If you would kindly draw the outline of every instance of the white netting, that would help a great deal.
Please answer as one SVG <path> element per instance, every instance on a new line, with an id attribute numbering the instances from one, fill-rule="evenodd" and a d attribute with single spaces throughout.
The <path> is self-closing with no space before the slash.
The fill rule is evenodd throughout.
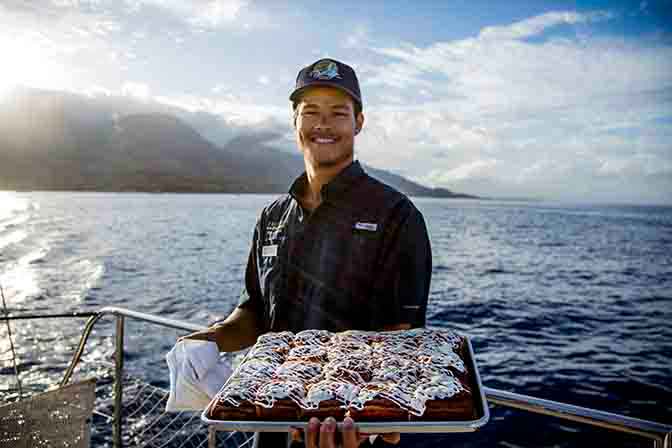
<path id="1" fill-rule="evenodd" d="M 124 446 L 155 448 L 169 448 L 178 447 L 191 448 L 208 446 L 208 428 L 200 419 L 200 413 L 194 412 L 166 413 L 165 408 L 168 395 L 168 391 L 143 382 L 136 378 L 124 376 L 122 428 L 122 438 Z M 97 391 L 97 396 L 110 398 L 100 400 L 94 412 L 94 440 L 103 445 L 112 446 L 111 424 L 113 420 L 114 404 L 111 392 L 113 384 L 109 382 Z M 236 432 L 218 432 L 216 446 L 228 448 L 251 446 L 251 434 Z"/>

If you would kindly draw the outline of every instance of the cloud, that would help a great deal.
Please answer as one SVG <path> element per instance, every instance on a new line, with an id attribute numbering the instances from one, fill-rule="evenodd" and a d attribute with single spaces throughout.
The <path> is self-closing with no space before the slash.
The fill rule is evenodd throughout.
<path id="1" fill-rule="evenodd" d="M 125 82 L 121 88 L 121 92 L 122 96 L 127 96 L 136 99 L 145 101 L 150 98 L 150 90 L 149 86 L 143 83 L 133 82 Z"/>
<path id="2" fill-rule="evenodd" d="M 492 173 L 497 165 L 497 160 L 493 159 L 478 159 L 452 169 L 447 171 L 440 171 L 430 172 L 429 178 L 435 177 L 442 182 L 450 182 L 457 181 L 474 177 L 481 177 Z"/>
<path id="3" fill-rule="evenodd" d="M 45 25 L 48 32 L 57 32 L 64 36 L 75 37 L 107 36 L 121 31 L 121 23 L 105 7 L 103 0 L 34 0 L 30 2 L 15 0 L 6 0 L 0 7 L 0 16 L 4 25 L 11 27 L 4 19 L 13 19 L 16 26 L 20 23 L 33 25 L 38 24 Z"/>
<path id="4" fill-rule="evenodd" d="M 101 75 L 116 72 L 125 66 L 125 52 L 110 41 L 124 30 L 122 24 L 105 11 L 100 9 L 96 2 L 81 2 L 77 5 L 62 2 L 56 3 L 46 1 L 18 2 L 9 0 L 0 5 L 0 49 L 3 56 L 3 72 L 0 76 L 5 83 L 23 84 L 34 87 L 78 91 L 86 87 L 81 85 L 82 78 L 89 78 L 92 84 L 100 84 Z"/>
<path id="5" fill-rule="evenodd" d="M 597 169 L 597 174 L 610 177 L 615 175 L 619 176 L 642 175 L 649 176 L 672 175 L 672 161 L 663 159 L 655 154 L 647 153 L 640 153 L 627 158 L 613 158 L 602 161 Z"/>
<path id="6" fill-rule="evenodd" d="M 193 113 L 204 112 L 218 116 L 233 126 L 256 126 L 263 132 L 269 122 L 278 123 L 283 123 L 283 127 L 287 128 L 290 118 L 289 108 L 261 104 L 231 93 L 227 93 L 214 98 L 191 94 L 156 95 L 152 99 L 156 102 L 185 110 Z"/>
<path id="7" fill-rule="evenodd" d="M 527 191 L 559 197 L 577 197 L 593 187 L 605 196 L 634 195 L 663 197 L 663 191 L 647 191 L 651 186 L 646 179 L 662 175 L 672 160 L 670 137 L 656 121 L 672 117 L 672 46 L 662 38 L 647 36 L 641 39 L 592 34 L 589 24 L 617 18 L 613 13 L 599 11 L 590 13 L 562 12 L 549 13 L 504 26 L 484 28 L 473 38 L 436 43 L 422 47 L 403 42 L 397 46 L 373 47 L 369 50 L 386 61 L 378 65 L 358 64 L 365 94 L 374 104 L 368 108 L 365 131 L 358 140 L 358 152 L 362 160 L 376 166 L 391 169 L 430 184 L 485 195 L 501 194 L 520 195 Z M 627 175 L 633 189 L 611 187 L 622 181 Z M 571 25 L 582 24 L 582 33 L 572 33 Z M 547 34 L 559 26 L 570 26 L 561 33 Z"/>
<path id="8" fill-rule="evenodd" d="M 345 42 L 341 45 L 347 49 L 357 48 L 365 46 L 369 40 L 369 28 L 364 25 L 357 25 L 352 32 L 346 37 Z"/>
<path id="9" fill-rule="evenodd" d="M 220 27 L 233 22 L 238 19 L 243 9 L 247 7 L 249 2 L 245 0 L 124 0 L 129 11 L 137 13 L 145 6 L 152 6 L 167 11 L 175 17 L 185 21 L 190 25 L 197 29 L 216 29 Z"/>
<path id="10" fill-rule="evenodd" d="M 572 25 L 580 23 L 595 22 L 613 18 L 615 14 L 603 11 L 588 13 L 566 12 L 551 12 L 537 16 L 506 26 L 496 26 L 483 28 L 479 34 L 478 39 L 483 40 L 511 40 L 522 39 L 538 35 L 550 28 L 562 25 Z"/>
<path id="11" fill-rule="evenodd" d="M 101 86 L 97 85 L 93 85 L 85 89 L 81 92 L 86 96 L 91 98 L 104 97 L 109 97 L 113 96 L 115 92 L 111 90 Z"/>
<path id="12" fill-rule="evenodd" d="M 215 94 L 220 94 L 229 90 L 230 88 L 229 86 L 221 83 L 217 83 L 211 90 L 211 92 Z"/>

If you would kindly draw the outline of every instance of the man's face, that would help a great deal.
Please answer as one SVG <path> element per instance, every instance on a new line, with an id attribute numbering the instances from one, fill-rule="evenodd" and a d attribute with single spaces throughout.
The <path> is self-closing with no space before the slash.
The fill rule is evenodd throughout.
<path id="1" fill-rule="evenodd" d="M 352 161 L 354 150 L 354 137 L 363 123 L 363 114 L 355 118 L 354 103 L 351 97 L 338 89 L 327 87 L 314 87 L 307 90 L 302 96 L 297 107 L 297 112 L 295 124 L 297 143 L 308 163 L 315 168 L 324 168 L 345 165 Z"/>

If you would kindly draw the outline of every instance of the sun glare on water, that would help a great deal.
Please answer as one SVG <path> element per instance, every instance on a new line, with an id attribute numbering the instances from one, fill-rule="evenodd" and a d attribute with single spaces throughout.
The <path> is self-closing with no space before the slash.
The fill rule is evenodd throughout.
<path id="1" fill-rule="evenodd" d="M 27 210 L 29 206 L 29 201 L 27 198 L 21 197 L 15 192 L 5 191 L 0 191 L 0 222 L 10 218 L 19 213 Z"/>

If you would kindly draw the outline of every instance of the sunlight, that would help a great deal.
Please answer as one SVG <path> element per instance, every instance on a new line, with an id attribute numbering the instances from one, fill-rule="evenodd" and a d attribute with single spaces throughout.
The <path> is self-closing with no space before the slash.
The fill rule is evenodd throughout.
<path id="1" fill-rule="evenodd" d="M 38 295 L 42 292 L 37 281 L 37 276 L 33 267 L 27 264 L 18 264 L 11 269 L 3 274 L 0 280 L 3 286 L 5 297 L 8 303 L 8 306 L 15 307 L 19 304 L 23 303 L 29 297 Z"/>
<path id="2" fill-rule="evenodd" d="M 4 69 L 0 73 L 0 101 L 1 101 L 10 96 L 11 92 L 18 86 L 18 82 L 14 77 L 12 71 L 5 71 Z M 0 51 L 2 51 L 1 47 Z"/>
<path id="3" fill-rule="evenodd" d="M 0 221 L 2 221 L 13 217 L 20 212 L 28 211 L 29 205 L 29 199 L 21 197 L 15 192 L 7 191 L 0 191 Z"/>
<path id="4" fill-rule="evenodd" d="M 23 302 L 30 297 L 38 296 L 42 291 L 38 283 L 38 274 L 33 263 L 42 258 L 48 253 L 49 247 L 41 247 L 18 259 L 15 264 L 6 271 L 0 274 L 0 284 L 3 286 L 4 292 L 8 305 L 15 306 Z"/>
<path id="5" fill-rule="evenodd" d="M 10 39 L 5 36 L 0 36 L 0 53 L 7 62 L 0 73 L 0 100 L 4 99 L 19 83 L 18 75 L 22 71 L 22 67 L 18 65 L 19 61 L 17 57 L 21 54 L 21 49 L 16 47 L 17 42 L 13 39 Z"/>
<path id="6" fill-rule="evenodd" d="M 8 96 L 13 90 L 16 86 L 13 82 L 6 80 L 0 73 L 0 100 L 1 100 Z"/>
<path id="7" fill-rule="evenodd" d="M 61 65 L 53 62 L 40 44 L 36 36 L 24 35 L 14 36 L 0 35 L 0 52 L 3 62 L 0 72 L 0 101 L 7 97 L 17 86 L 24 86 L 40 88 L 69 87 L 70 81 L 66 72 Z"/>

